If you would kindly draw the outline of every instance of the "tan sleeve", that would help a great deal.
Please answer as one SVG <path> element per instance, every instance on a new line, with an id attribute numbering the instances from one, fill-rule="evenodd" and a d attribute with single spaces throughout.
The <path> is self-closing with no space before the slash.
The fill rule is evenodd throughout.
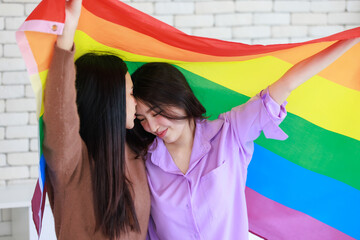
<path id="1" fill-rule="evenodd" d="M 76 104 L 75 75 L 74 54 L 75 50 L 68 51 L 58 48 L 55 43 L 54 53 L 47 78 L 44 93 L 44 113 L 43 117 L 44 125 L 44 132 L 43 151 L 47 166 L 51 172 L 55 172 L 61 175 L 65 174 L 69 176 L 74 172 L 82 157 L 82 141 L 79 132 L 79 127 L 80 123 Z"/>

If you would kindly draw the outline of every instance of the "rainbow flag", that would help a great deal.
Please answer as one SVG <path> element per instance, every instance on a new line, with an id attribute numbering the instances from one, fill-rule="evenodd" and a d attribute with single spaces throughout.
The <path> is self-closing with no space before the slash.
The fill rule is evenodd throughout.
<path id="1" fill-rule="evenodd" d="M 288 115 L 281 127 L 290 137 L 285 141 L 266 140 L 263 135 L 256 141 L 254 157 L 249 167 L 246 195 L 251 232 L 268 239 L 326 239 L 347 240 L 360 238 L 360 52 L 359 43 L 331 65 L 296 90 L 289 98 L 287 107 Z M 207 114 L 213 118 L 237 105 L 244 103 L 251 97 L 276 80 L 297 62 L 318 52 L 339 40 L 360 37 L 360 28 L 353 29 L 323 38 L 301 43 L 270 45 L 249 45 L 206 38 L 190 36 L 135 9 L 117 0 L 84 0 L 82 12 L 76 35 L 76 57 L 93 50 L 108 51 L 118 55 L 127 62 L 130 73 L 146 62 L 160 61 L 175 64 L 186 77 L 197 96 L 207 109 Z M 17 41 L 27 65 L 28 71 L 36 96 L 38 113 L 40 142 L 43 138 L 43 93 L 54 44 L 58 35 L 62 33 L 65 15 L 64 10 L 65 0 L 43 0 L 17 32 Z M 35 223 L 40 234 L 46 182 L 44 171 L 46 165 L 42 153 L 40 144 L 40 175 L 32 203 Z"/>

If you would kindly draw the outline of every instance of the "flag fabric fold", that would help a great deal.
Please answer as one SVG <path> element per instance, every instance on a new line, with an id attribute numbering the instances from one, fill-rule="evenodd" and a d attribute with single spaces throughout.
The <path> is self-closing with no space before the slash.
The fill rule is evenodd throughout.
<path id="1" fill-rule="evenodd" d="M 249 168 L 246 193 L 248 209 L 250 231 L 266 239 L 360 239 L 360 224 L 358 218 L 360 214 L 360 179 L 357 175 L 360 171 L 360 70 L 360 44 L 357 44 L 331 65 L 293 92 L 289 98 L 287 107 L 288 116 L 280 126 L 290 136 L 285 142 L 266 139 L 263 135 L 255 142 L 255 152 Z M 360 37 L 360 28 L 352 29 L 326 37 L 302 43 L 267 45 L 250 45 L 188 35 L 117 0 L 83 0 L 82 12 L 75 38 L 76 50 L 76 58 L 89 51 L 106 51 L 117 55 L 126 61 L 130 73 L 146 62 L 160 61 L 173 64 L 185 75 L 196 95 L 204 105 L 212 119 L 216 118 L 219 114 L 245 102 L 252 96 L 276 80 L 296 63 L 322 50 L 339 40 Z M 63 33 L 65 14 L 65 0 L 43 0 L 30 15 L 16 33 L 17 42 L 24 58 L 36 97 L 39 124 L 40 150 L 40 164 L 39 177 L 32 202 L 33 217 L 39 235 L 46 193 L 45 169 L 46 165 L 41 146 L 43 137 L 43 93 L 54 44 L 58 35 Z"/>

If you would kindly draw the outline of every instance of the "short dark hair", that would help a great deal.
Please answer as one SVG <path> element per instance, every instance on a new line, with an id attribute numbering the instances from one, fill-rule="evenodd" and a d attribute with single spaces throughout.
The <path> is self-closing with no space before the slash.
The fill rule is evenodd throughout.
<path id="1" fill-rule="evenodd" d="M 127 232 L 129 228 L 130 230 L 140 231 L 139 225 L 135 211 L 134 204 L 130 193 L 131 185 L 125 174 L 125 146 L 126 124 L 126 83 L 125 76 L 128 71 L 127 67 L 123 60 L 114 55 L 99 53 L 87 53 L 76 60 L 76 85 L 77 97 L 76 99 L 80 121 L 80 134 L 86 145 L 91 163 L 94 167 L 92 170 L 92 182 L 96 223 L 96 230 L 100 228 L 105 236 L 111 239 L 118 239 L 122 233 Z"/>

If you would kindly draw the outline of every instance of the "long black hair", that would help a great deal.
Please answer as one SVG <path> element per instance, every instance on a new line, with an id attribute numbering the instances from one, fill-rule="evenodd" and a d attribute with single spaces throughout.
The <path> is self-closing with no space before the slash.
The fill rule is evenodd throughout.
<path id="1" fill-rule="evenodd" d="M 205 116 L 206 110 L 194 94 L 185 77 L 177 68 L 167 63 L 154 62 L 145 64 L 136 70 L 132 75 L 132 79 L 134 84 L 133 93 L 135 98 L 147 105 L 151 108 L 159 110 L 158 114 L 170 119 L 180 120 L 183 119 L 201 119 L 206 118 Z M 128 131 L 127 141 L 132 150 L 140 156 L 144 156 L 150 143 L 154 140 L 155 136 L 145 131 L 138 120 L 135 120 L 135 125 L 133 129 Z M 168 107 L 176 107 L 185 110 L 185 116 L 179 116 L 170 111 Z"/>
<path id="2" fill-rule="evenodd" d="M 131 184 L 125 175 L 126 100 L 126 84 L 125 76 L 128 70 L 126 64 L 117 56 L 106 54 L 87 53 L 76 60 L 76 76 L 77 104 L 80 121 L 80 135 L 86 144 L 92 169 L 92 182 L 96 222 L 96 230 L 100 228 L 104 235 L 112 239 L 118 238 L 122 232 L 127 232 L 129 229 L 140 232 L 140 228 L 131 195 Z"/>

